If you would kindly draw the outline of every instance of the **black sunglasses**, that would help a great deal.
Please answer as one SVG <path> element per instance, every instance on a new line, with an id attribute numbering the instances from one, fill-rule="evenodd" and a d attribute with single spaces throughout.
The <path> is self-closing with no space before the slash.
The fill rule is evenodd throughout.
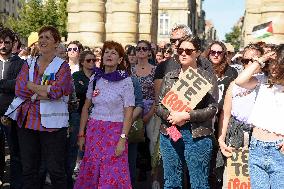
<path id="1" fill-rule="evenodd" d="M 241 59 L 242 64 L 247 64 L 251 61 L 253 60 L 251 59 Z"/>
<path id="2" fill-rule="evenodd" d="M 187 54 L 185 55 L 190 55 L 195 51 L 197 50 L 195 49 L 188 49 L 178 48 L 177 50 L 177 54 L 180 55 L 184 52 Z"/>
<path id="3" fill-rule="evenodd" d="M 178 41 L 181 39 L 177 38 L 179 39 L 172 39 L 171 37 L 170 42 L 171 44 L 175 44 L 177 40 Z"/>
<path id="4" fill-rule="evenodd" d="M 8 45 L 12 43 L 12 41 L 0 41 L 0 44 L 5 43 L 3 44 Z"/>
<path id="5" fill-rule="evenodd" d="M 145 52 L 149 50 L 148 49 L 147 47 L 136 47 L 136 51 L 140 51 L 141 50 Z"/>
<path id="6" fill-rule="evenodd" d="M 73 47 L 75 48 L 67 48 L 68 53 L 69 52 L 73 50 L 75 52 L 77 52 L 79 50 L 78 47 Z"/>
<path id="7" fill-rule="evenodd" d="M 172 50 L 166 50 L 165 53 L 170 53 L 168 54 L 172 53 Z"/>
<path id="8" fill-rule="evenodd" d="M 217 56 L 219 56 L 224 52 L 222 51 L 218 51 L 210 50 L 209 54 L 210 52 L 210 55 L 215 56 L 217 53 Z"/>
<path id="9" fill-rule="evenodd" d="M 86 62 L 89 63 L 92 61 L 94 64 L 96 61 L 96 59 L 85 59 Z"/>

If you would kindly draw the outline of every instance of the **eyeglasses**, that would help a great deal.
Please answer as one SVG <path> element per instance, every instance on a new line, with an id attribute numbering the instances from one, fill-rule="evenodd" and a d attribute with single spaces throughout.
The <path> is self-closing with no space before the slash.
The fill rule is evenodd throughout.
<path id="1" fill-rule="evenodd" d="M 96 61 L 96 59 L 85 59 L 86 62 L 89 63 L 92 61 L 94 64 Z"/>
<path id="2" fill-rule="evenodd" d="M 180 55 L 184 52 L 187 54 L 185 55 L 190 55 L 195 51 L 197 50 L 195 49 L 188 49 L 178 48 L 177 51 L 178 55 Z"/>
<path id="3" fill-rule="evenodd" d="M 69 52 L 73 50 L 75 52 L 77 52 L 79 50 L 78 47 L 73 47 L 75 48 L 67 48 L 68 53 Z"/>
<path id="4" fill-rule="evenodd" d="M 172 53 L 172 51 L 170 50 L 166 50 L 165 53 Z"/>
<path id="5" fill-rule="evenodd" d="M 209 54 L 213 56 L 216 56 L 216 53 L 218 57 L 219 56 L 224 52 L 222 51 L 218 51 L 210 50 Z"/>
<path id="6" fill-rule="evenodd" d="M 5 43 L 3 44 L 7 45 L 11 44 L 11 41 L 0 41 L 0 44 Z"/>
<path id="7" fill-rule="evenodd" d="M 171 37 L 170 42 L 171 44 L 175 44 L 177 40 L 178 41 L 181 40 L 179 39 L 181 38 L 173 39 Z"/>
<path id="8" fill-rule="evenodd" d="M 145 52 L 149 50 L 148 49 L 147 47 L 136 47 L 136 51 L 140 51 L 141 50 Z"/>
<path id="9" fill-rule="evenodd" d="M 253 60 L 251 59 L 241 59 L 242 64 L 247 64 L 251 61 Z"/>

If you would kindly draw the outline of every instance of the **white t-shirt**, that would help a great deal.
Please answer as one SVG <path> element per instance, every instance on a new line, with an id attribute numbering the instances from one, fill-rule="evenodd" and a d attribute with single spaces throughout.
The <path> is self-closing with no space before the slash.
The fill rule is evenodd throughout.
<path id="1" fill-rule="evenodd" d="M 258 94 L 257 92 L 257 97 L 251 114 L 249 118 L 248 122 L 252 124 L 256 127 L 278 134 L 284 135 L 284 86 L 280 85 L 274 85 L 270 88 L 266 83 L 267 79 L 266 76 L 263 80 L 259 80 L 260 84 Z"/>

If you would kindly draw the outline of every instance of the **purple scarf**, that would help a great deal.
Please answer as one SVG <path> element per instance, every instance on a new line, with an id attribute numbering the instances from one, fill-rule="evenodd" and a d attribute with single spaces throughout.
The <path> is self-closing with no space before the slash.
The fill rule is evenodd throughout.
<path id="1" fill-rule="evenodd" d="M 119 81 L 124 79 L 128 77 L 128 76 L 127 72 L 126 72 L 122 70 L 117 70 L 113 72 L 109 73 L 103 73 L 105 72 L 101 69 L 96 67 L 93 70 L 93 74 L 95 74 L 94 79 L 96 81 L 101 78 L 103 78 L 109 81 Z"/>

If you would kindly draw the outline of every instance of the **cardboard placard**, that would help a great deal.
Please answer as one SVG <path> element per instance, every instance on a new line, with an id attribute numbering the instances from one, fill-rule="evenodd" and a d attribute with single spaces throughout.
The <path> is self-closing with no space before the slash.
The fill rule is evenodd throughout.
<path id="1" fill-rule="evenodd" d="M 227 160 L 227 179 L 226 181 L 228 185 L 228 189 L 250 189 L 250 182 L 248 164 L 248 159 L 249 153 L 248 149 L 243 149 L 239 148 L 241 149 L 234 149 L 233 151 L 233 155 L 229 158 Z"/>
<path id="2" fill-rule="evenodd" d="M 212 86 L 208 81 L 195 71 L 194 70 L 189 68 L 180 76 L 178 81 L 174 84 L 170 91 L 166 94 L 162 101 L 162 104 L 170 111 L 179 111 L 177 112 L 189 111 L 195 108 L 195 107 L 202 99 L 211 88 Z"/>

